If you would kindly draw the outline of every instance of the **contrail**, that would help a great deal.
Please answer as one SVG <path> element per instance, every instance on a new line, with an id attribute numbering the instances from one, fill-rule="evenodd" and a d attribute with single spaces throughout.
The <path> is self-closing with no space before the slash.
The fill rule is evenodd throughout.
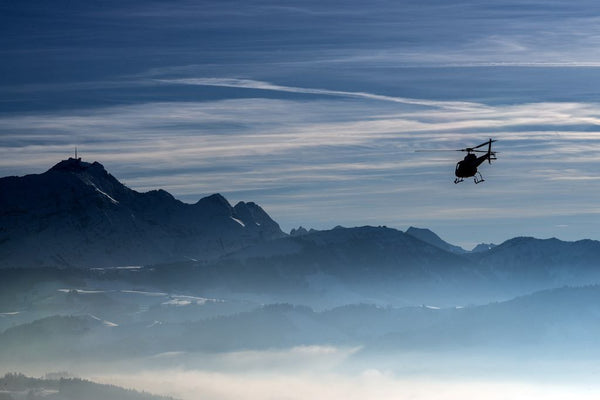
<path id="1" fill-rule="evenodd" d="M 157 79 L 158 82 L 174 84 L 208 86 L 229 87 L 264 90 L 295 93 L 312 94 L 331 96 L 368 99 L 373 100 L 426 106 L 449 109 L 466 109 L 481 108 L 486 106 L 478 103 L 468 102 L 438 101 L 434 101 L 381 95 L 364 92 L 353 92 L 313 88 L 306 88 L 278 85 L 267 82 L 247 79 L 229 78 L 182 78 L 178 79 Z"/>

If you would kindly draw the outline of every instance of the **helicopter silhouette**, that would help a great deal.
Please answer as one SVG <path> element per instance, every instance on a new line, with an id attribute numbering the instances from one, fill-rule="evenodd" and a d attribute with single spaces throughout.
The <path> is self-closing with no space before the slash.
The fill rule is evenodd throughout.
<path id="1" fill-rule="evenodd" d="M 454 183 L 457 184 L 464 181 L 464 178 L 473 177 L 475 184 L 477 184 L 485 181 L 477 168 L 486 160 L 491 164 L 491 160 L 496 160 L 496 152 L 492 151 L 492 143 L 497 141 L 490 138 L 489 140 L 476 146 L 453 150 L 416 150 L 419 151 L 458 151 L 467 152 L 467 153 L 463 160 L 458 162 L 455 169 L 455 178 Z M 476 150 L 487 145 L 488 146 L 487 150 Z M 479 156 L 473 153 L 485 153 Z"/>

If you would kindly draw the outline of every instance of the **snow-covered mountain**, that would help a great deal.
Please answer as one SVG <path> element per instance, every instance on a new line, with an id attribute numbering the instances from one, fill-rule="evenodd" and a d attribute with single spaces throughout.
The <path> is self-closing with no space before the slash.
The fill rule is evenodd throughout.
<path id="1" fill-rule="evenodd" d="M 190 259 L 207 260 L 255 243 L 286 236 L 263 209 L 254 203 L 240 202 L 233 207 L 223 196 L 217 194 L 204 198 L 193 204 L 182 203 L 163 190 L 140 193 L 128 188 L 107 172 L 99 162 L 89 163 L 72 158 L 60 162 L 45 173 L 0 179 L 0 267 L 64 266 L 91 267 L 134 265 Z"/>

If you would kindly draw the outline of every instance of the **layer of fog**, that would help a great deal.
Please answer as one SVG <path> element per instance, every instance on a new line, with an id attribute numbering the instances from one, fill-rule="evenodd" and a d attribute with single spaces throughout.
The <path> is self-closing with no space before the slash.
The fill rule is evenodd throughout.
<path id="1" fill-rule="evenodd" d="M 600 386 L 595 380 L 600 370 L 594 360 L 553 359 L 535 358 L 517 355 L 449 352 L 429 353 L 400 352 L 374 357 L 360 357 L 360 347 L 348 348 L 329 346 L 301 346 L 287 349 L 200 354 L 173 353 L 114 363 L 103 363 L 86 360 L 82 363 L 54 364 L 49 360 L 44 364 L 18 366 L 27 374 L 42 376 L 49 371 L 62 371 L 101 383 L 106 383 L 186 400 L 281 399 L 297 400 L 306 399 L 330 399 L 334 400 L 373 399 L 425 400 L 504 399 L 562 399 L 566 398 L 595 399 L 600 391 Z M 0 372 L 4 373 L 16 366 L 3 365 Z"/>
<path id="2" fill-rule="evenodd" d="M 176 397 L 184 400 L 283 399 L 297 400 L 304 399 L 381 399 L 418 400 L 433 399 L 448 400 L 481 399 L 562 399 L 566 398 L 595 399 L 600 391 L 600 386 L 592 381 L 599 371 L 592 361 L 588 362 L 581 361 L 571 362 L 496 357 L 492 359 L 479 355 L 441 354 L 401 354 L 368 360 L 352 360 L 359 349 L 346 349 L 314 346 L 275 351 L 256 351 L 229 353 L 202 357 L 203 367 L 191 368 L 177 367 L 155 370 L 147 369 L 129 372 L 89 374 L 94 380 Z"/>
<path id="3" fill-rule="evenodd" d="M 242 374 L 228 374 L 198 371 L 166 371 L 156 374 L 138 374 L 127 376 L 106 377 L 105 381 L 163 394 L 169 394 L 185 400 L 202 399 L 210 400 L 265 399 L 328 399 L 332 400 L 373 399 L 419 400 L 432 399 L 445 400 L 486 399 L 491 400 L 510 399 L 517 400 L 578 398 L 579 399 L 596 399 L 598 394 L 597 388 L 550 384 L 537 384 L 515 381 L 471 381 L 467 379 L 459 381 L 436 380 L 431 378 L 421 377 L 415 379 L 395 378 L 375 370 L 368 370 L 358 376 L 346 376 L 334 374 L 318 375 L 310 373 L 300 375 L 264 374 L 253 376 Z"/>

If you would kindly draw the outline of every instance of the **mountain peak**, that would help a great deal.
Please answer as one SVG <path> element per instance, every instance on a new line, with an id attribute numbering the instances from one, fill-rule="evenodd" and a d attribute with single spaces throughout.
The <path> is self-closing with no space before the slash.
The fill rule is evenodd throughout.
<path id="1" fill-rule="evenodd" d="M 285 236 L 285 234 L 281 231 L 279 226 L 260 206 L 253 202 L 247 202 L 239 201 L 233 209 L 235 214 L 245 225 L 247 227 L 261 230 L 263 237 L 271 239 Z"/>
<path id="2" fill-rule="evenodd" d="M 72 172 L 81 172 L 86 171 L 91 168 L 98 170 L 106 171 L 103 165 L 97 162 L 91 163 L 82 161 L 81 158 L 74 158 L 70 157 L 69 159 L 61 161 L 52 167 L 49 171 Z"/>
<path id="3" fill-rule="evenodd" d="M 411 236 L 434 246 L 447 251 L 457 254 L 463 254 L 467 252 L 467 251 L 458 246 L 453 245 L 445 241 L 432 231 L 428 229 L 424 228 L 419 228 L 410 226 L 405 233 Z"/>
<path id="4" fill-rule="evenodd" d="M 475 253 L 488 251 L 496 247 L 497 247 L 497 245 L 492 243 L 481 243 L 477 245 L 471 250 L 471 253 Z"/>
<path id="5" fill-rule="evenodd" d="M 297 229 L 293 228 L 290 232 L 290 236 L 300 236 L 308 234 L 308 230 L 301 226 L 300 225 Z"/>
<path id="6" fill-rule="evenodd" d="M 60 176 L 66 176 L 71 175 L 75 176 L 77 180 L 80 180 L 87 184 L 92 183 L 106 192 L 118 191 L 120 192 L 130 190 L 110 174 L 101 163 L 95 161 L 91 163 L 83 161 L 79 158 L 70 158 L 61 161 L 48 170 L 45 174 L 39 176 L 44 176 L 48 174 Z"/>
<path id="7" fill-rule="evenodd" d="M 200 199 L 197 203 L 202 203 L 202 202 L 206 203 L 219 204 L 227 208 L 231 208 L 231 205 L 225 197 L 219 193 L 216 193 Z"/>

